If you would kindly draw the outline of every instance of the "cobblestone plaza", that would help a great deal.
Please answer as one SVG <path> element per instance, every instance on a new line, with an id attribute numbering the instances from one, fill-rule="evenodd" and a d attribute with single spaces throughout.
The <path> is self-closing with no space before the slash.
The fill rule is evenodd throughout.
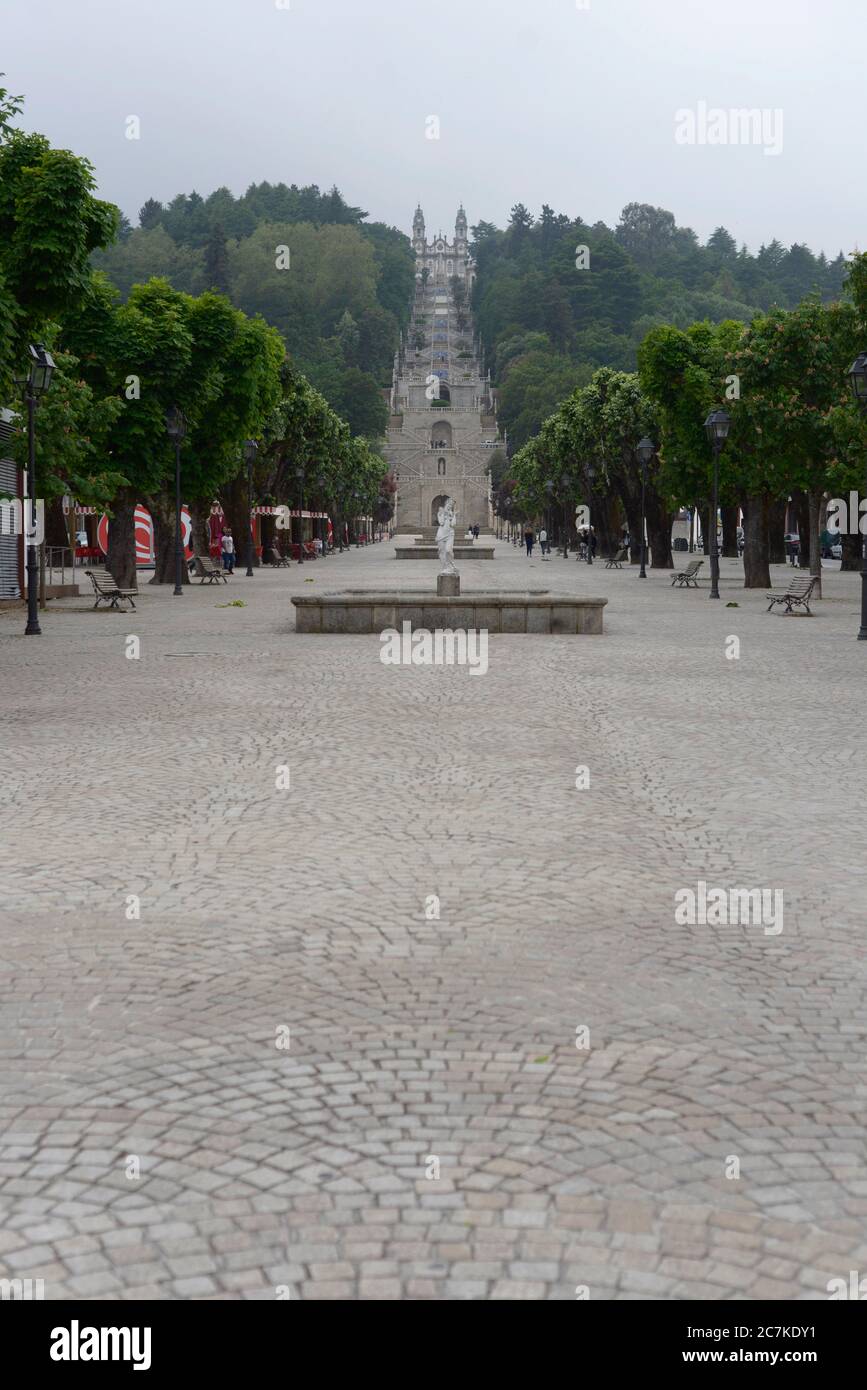
<path id="1" fill-rule="evenodd" d="M 44 1279 L 46 1298 L 573 1299 L 827 1299 L 829 1281 L 867 1267 L 867 1168 L 865 1162 L 863 747 L 864 644 L 857 644 L 859 576 L 826 571 L 814 618 L 766 615 L 763 592 L 744 592 L 738 563 L 722 561 L 722 603 L 709 604 L 706 590 L 672 591 L 668 574 L 534 559 L 500 541 L 492 564 L 461 564 L 463 588 L 535 586 L 607 597 L 604 637 L 492 636 L 483 680 L 460 668 L 384 666 L 378 636 L 296 636 L 291 595 L 330 588 L 431 582 L 435 565 L 398 566 L 387 543 L 213 588 L 143 588 L 136 613 L 93 612 L 85 596 L 48 605 L 41 639 L 24 641 L 20 611 L 0 613 L 0 663 L 4 693 L 0 1153 L 0 1277 Z M 782 892 L 783 926 L 678 924 L 676 894 L 699 884 Z"/>

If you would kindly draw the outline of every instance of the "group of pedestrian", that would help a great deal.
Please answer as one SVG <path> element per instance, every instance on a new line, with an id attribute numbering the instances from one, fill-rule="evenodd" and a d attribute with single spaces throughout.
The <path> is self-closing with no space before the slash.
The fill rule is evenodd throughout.
<path id="1" fill-rule="evenodd" d="M 597 538 L 594 527 L 590 526 L 589 528 L 583 528 L 578 534 L 579 544 L 582 548 L 582 552 L 585 557 L 589 554 L 591 559 L 595 557 L 597 549 Z"/>
<path id="2" fill-rule="evenodd" d="M 578 533 L 579 544 L 586 555 L 588 550 L 595 557 L 597 546 L 597 539 L 594 527 L 584 529 Z M 528 558 L 532 557 L 533 551 L 537 538 L 532 526 L 528 523 L 523 536 Z M 551 554 L 551 547 L 546 527 L 540 527 L 538 534 L 539 545 L 543 557 Z"/>

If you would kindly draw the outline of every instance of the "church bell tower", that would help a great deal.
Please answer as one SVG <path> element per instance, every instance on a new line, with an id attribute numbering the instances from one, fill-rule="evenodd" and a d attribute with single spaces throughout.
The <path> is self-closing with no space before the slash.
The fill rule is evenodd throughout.
<path id="1" fill-rule="evenodd" d="M 467 220 L 463 205 L 461 205 L 458 211 L 455 227 L 455 248 L 457 256 L 461 256 L 466 253 L 467 239 Z"/>
<path id="2" fill-rule="evenodd" d="M 417 256 L 425 254 L 425 224 L 423 212 L 419 204 L 416 210 L 413 221 L 413 250 Z"/>

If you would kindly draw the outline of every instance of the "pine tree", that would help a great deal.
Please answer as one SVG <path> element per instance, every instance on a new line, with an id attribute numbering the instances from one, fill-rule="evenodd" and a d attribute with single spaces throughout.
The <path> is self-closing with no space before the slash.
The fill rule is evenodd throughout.
<path id="1" fill-rule="evenodd" d="M 225 294 L 229 293 L 229 266 L 226 237 L 221 223 L 215 223 L 206 244 L 204 261 L 207 286 Z"/>
<path id="2" fill-rule="evenodd" d="M 142 230 L 151 230 L 161 222 L 164 212 L 163 204 L 152 198 L 146 201 L 139 213 L 139 225 Z"/>

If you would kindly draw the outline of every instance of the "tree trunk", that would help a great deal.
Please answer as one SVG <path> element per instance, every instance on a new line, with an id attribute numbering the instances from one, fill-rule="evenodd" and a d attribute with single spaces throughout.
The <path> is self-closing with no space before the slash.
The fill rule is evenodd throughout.
<path id="1" fill-rule="evenodd" d="M 820 518 L 823 512 L 822 501 L 823 494 L 821 490 L 811 490 L 808 495 L 809 537 L 809 574 L 817 580 L 814 592 L 816 597 L 822 599 L 822 570 L 821 549 L 819 540 L 820 524 Z M 804 560 L 802 539 L 802 565 Z"/>
<path id="2" fill-rule="evenodd" d="M 841 531 L 840 538 L 842 549 L 841 571 L 860 571 L 862 567 L 862 542 L 864 538 L 858 532 L 851 534 Z"/>
<path id="3" fill-rule="evenodd" d="M 646 516 L 651 563 L 651 568 L 660 569 L 673 569 L 671 545 L 672 514 L 667 508 L 655 489 L 648 487 L 646 499 Z"/>
<path id="4" fill-rule="evenodd" d="M 203 505 L 200 501 L 193 501 L 188 504 L 191 520 L 191 545 L 194 555 L 209 557 L 209 544 L 205 537 L 205 528 Z"/>
<path id="5" fill-rule="evenodd" d="M 608 495 L 601 498 L 594 514 L 598 517 L 600 525 L 596 528 L 599 539 L 599 550 L 600 556 L 612 556 L 619 548 L 617 538 L 620 533 L 617 527 L 617 507 L 616 500 Z"/>
<path id="6" fill-rule="evenodd" d="M 63 511 L 61 499 L 58 497 L 53 499 L 45 505 L 45 545 L 49 547 L 60 547 L 69 548 L 70 542 L 67 518 Z"/>
<path id="7" fill-rule="evenodd" d="M 259 520 L 262 555 L 262 563 L 270 562 L 270 553 L 275 547 L 279 548 L 279 534 L 276 528 L 276 516 L 260 516 Z"/>
<path id="8" fill-rule="evenodd" d="M 229 483 L 224 484 L 220 491 L 220 497 L 227 523 L 231 528 L 235 546 L 235 559 L 236 569 L 243 568 L 246 572 L 248 555 L 247 546 L 250 529 L 249 503 L 246 474 L 240 474 Z M 261 564 L 253 549 L 252 565 L 255 569 Z"/>
<path id="9" fill-rule="evenodd" d="M 786 500 L 772 499 L 768 505 L 768 543 L 769 563 L 774 564 L 786 563 L 787 559 L 784 538 L 787 528 L 787 512 L 788 504 Z"/>
<path id="10" fill-rule="evenodd" d="M 737 538 L 738 512 L 738 505 L 721 507 L 722 530 L 722 557 L 738 559 Z"/>
<path id="11" fill-rule="evenodd" d="M 712 509 L 710 505 L 706 505 L 700 510 L 702 533 L 702 538 L 703 554 L 708 557 L 711 552 L 710 548 L 711 532 L 711 513 Z"/>
<path id="12" fill-rule="evenodd" d="M 150 499 L 148 505 L 153 519 L 154 533 L 155 569 L 151 584 L 175 584 L 175 534 L 176 526 L 174 498 L 166 494 L 161 494 Z M 190 583 L 187 566 L 182 557 L 181 572 L 181 585 Z"/>
<path id="13" fill-rule="evenodd" d="M 109 523 L 107 568 L 113 576 L 118 587 L 137 590 L 137 580 L 135 538 L 135 510 L 137 503 L 135 495 L 128 489 L 122 489 L 115 499 L 112 516 Z"/>
<path id="14" fill-rule="evenodd" d="M 744 588 L 770 588 L 771 584 L 769 568 L 768 535 L 768 521 L 769 499 L 767 493 L 748 498 L 743 505 L 745 546 L 744 553 Z"/>
<path id="15" fill-rule="evenodd" d="M 798 491 L 792 494 L 795 510 L 800 547 L 799 562 L 802 567 L 807 568 L 809 561 L 810 513 L 809 501 L 806 492 Z"/>
<path id="16" fill-rule="evenodd" d="M 620 488 L 620 498 L 626 518 L 629 534 L 629 559 L 631 564 L 640 564 L 641 538 L 641 517 L 640 500 L 636 501 L 632 494 L 624 488 Z"/>

